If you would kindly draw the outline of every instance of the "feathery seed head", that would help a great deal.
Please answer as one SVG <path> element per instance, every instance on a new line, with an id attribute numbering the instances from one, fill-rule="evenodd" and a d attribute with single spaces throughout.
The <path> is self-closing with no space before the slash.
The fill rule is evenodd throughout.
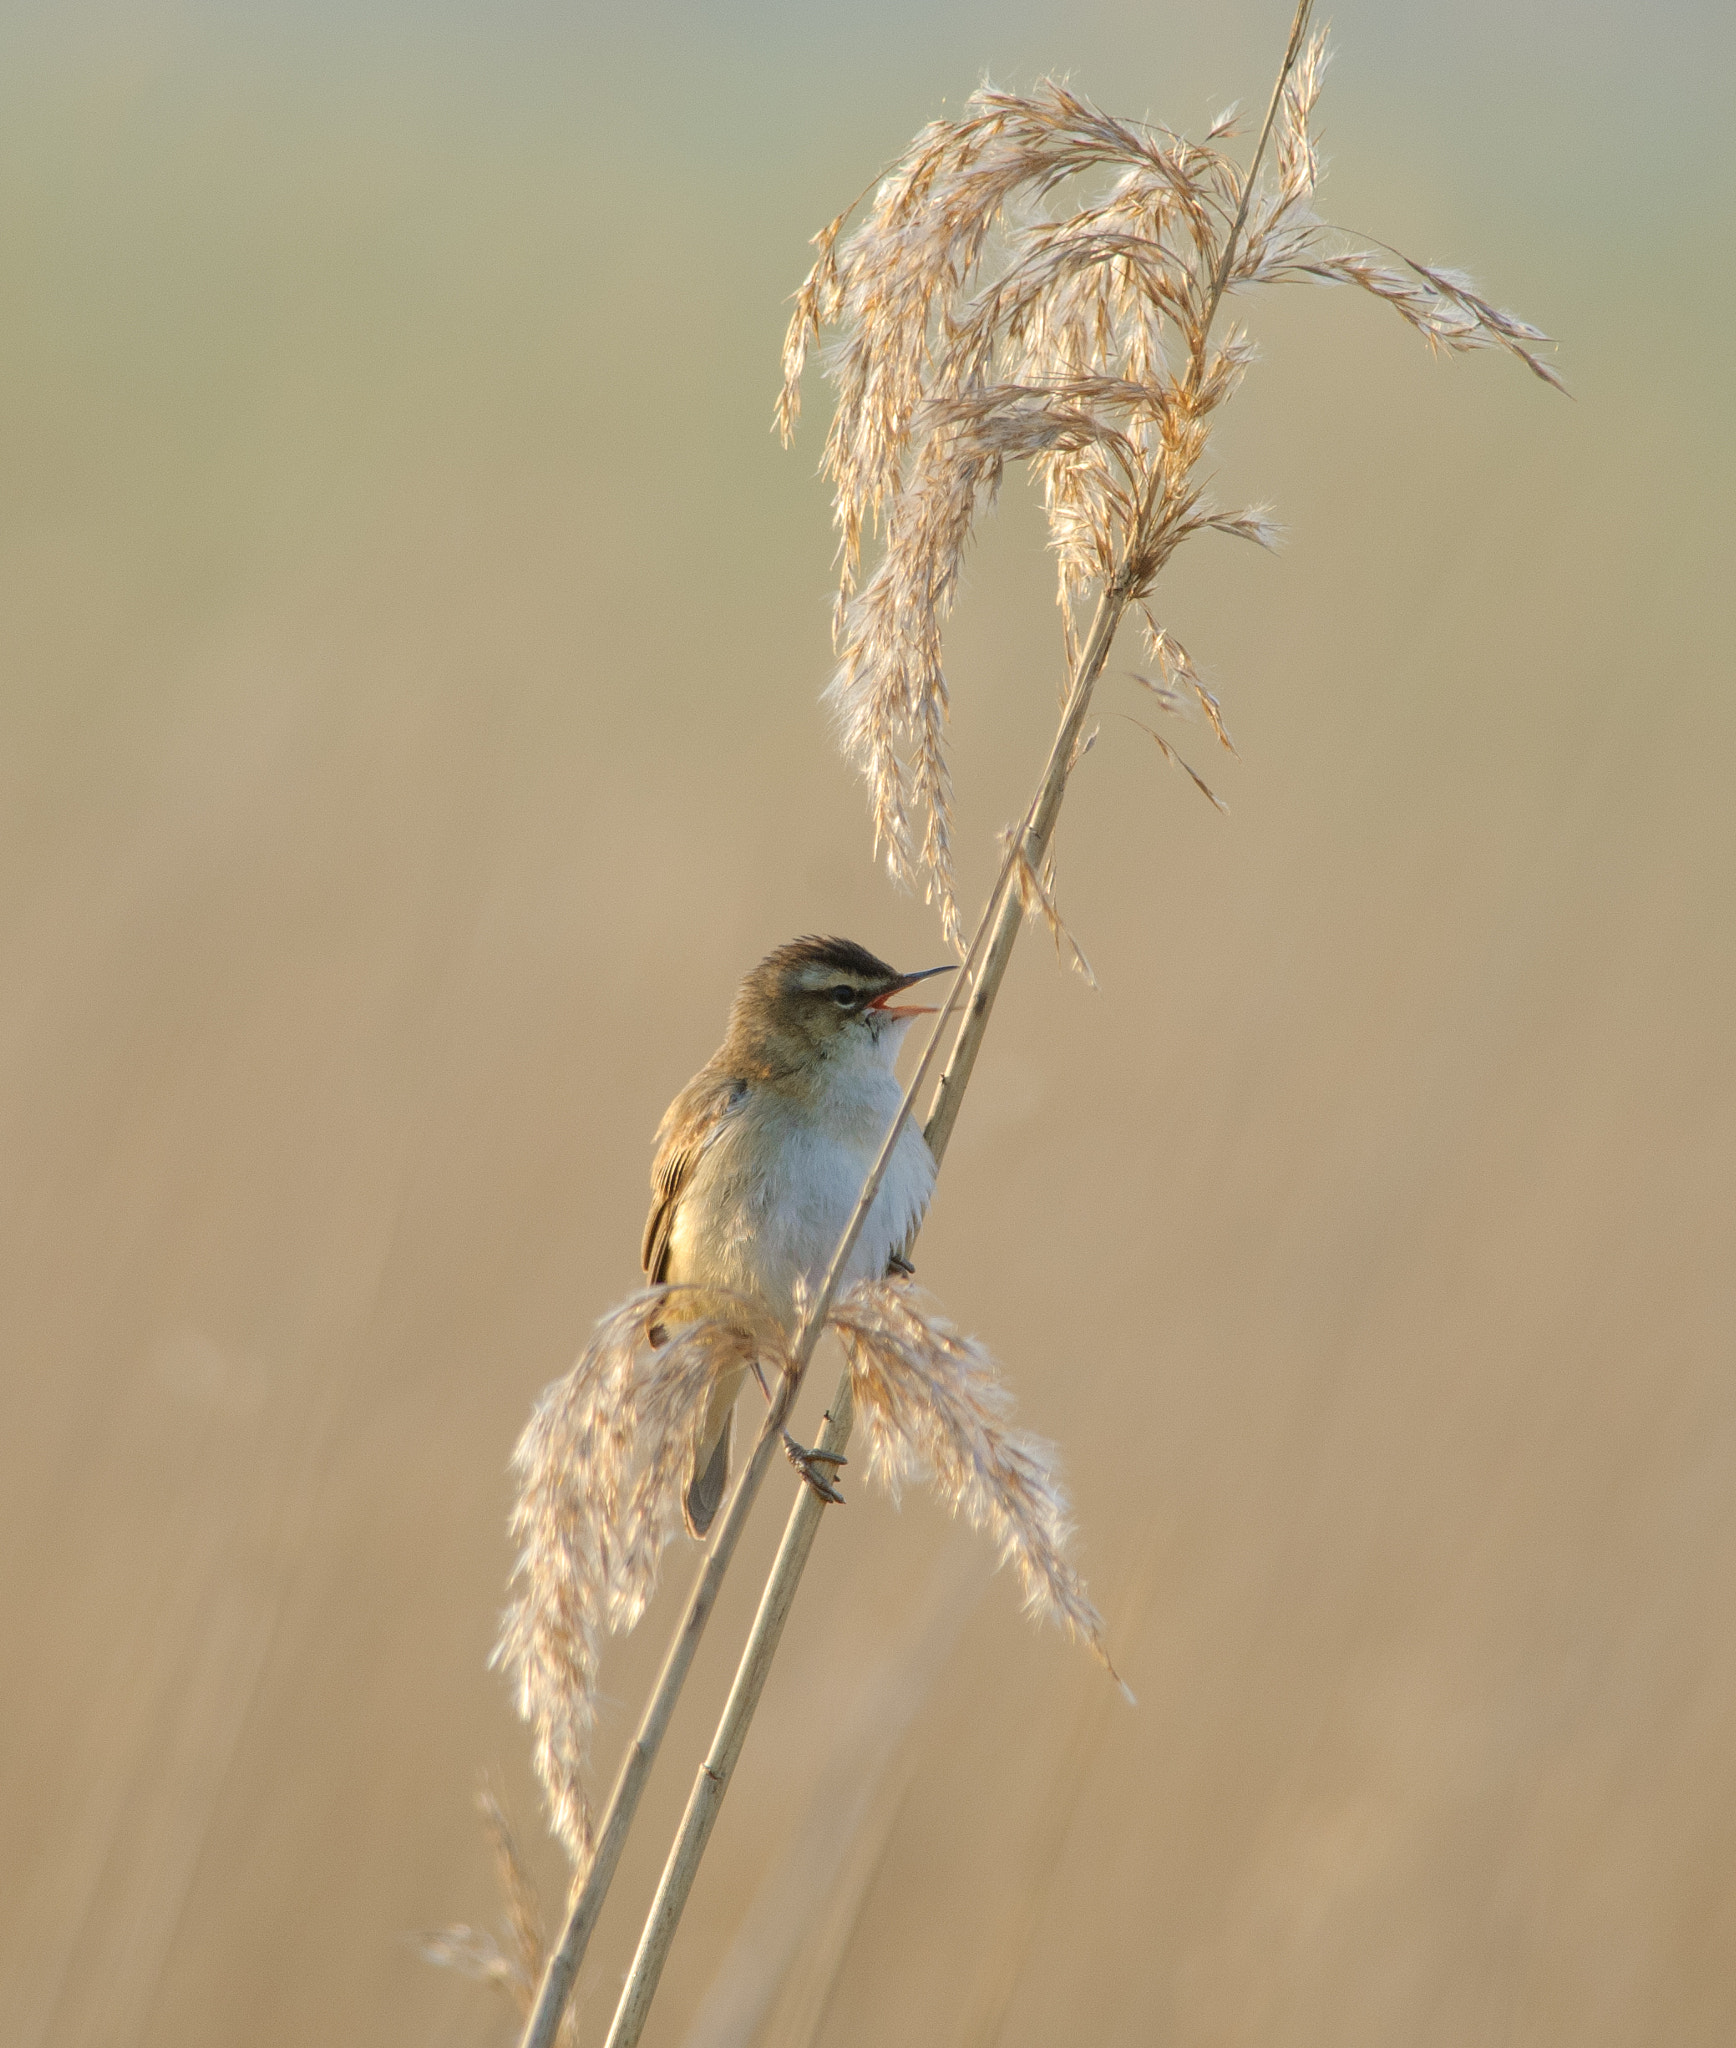
<path id="1" fill-rule="evenodd" d="M 1356 251 L 1312 212 L 1321 163 L 1310 123 L 1328 58 L 1323 34 L 1304 40 L 1305 5 L 1272 117 L 1273 152 L 1249 178 L 1220 145 L 1234 134 L 1234 109 L 1219 115 L 1203 143 L 1106 114 L 1053 78 L 1024 96 L 983 86 L 956 119 L 930 122 L 878 186 L 859 225 L 846 236 L 849 208 L 816 237 L 817 260 L 796 296 L 775 420 L 786 441 L 795 428 L 807 351 L 827 327 L 838 331 L 826 365 L 837 399 L 821 467 L 834 483 L 840 551 L 836 670 L 828 692 L 843 744 L 868 777 L 877 844 L 900 880 L 924 879 L 956 944 L 943 629 L 978 512 L 993 502 L 1009 463 L 1027 464 L 1043 492 L 1070 656 L 1080 644 L 1073 612 L 1095 585 L 1140 601 L 1178 544 L 1205 529 L 1272 545 L 1277 532 L 1262 508 L 1226 513 L 1211 505 L 1196 475 L 1216 411 L 1232 394 L 1254 353 L 1240 328 L 1214 343 L 1211 330 L 1223 294 L 1302 278 L 1353 284 L 1384 300 L 1438 348 L 1506 348 L 1551 383 L 1560 381 L 1531 346 L 1546 337 L 1482 299 L 1455 273 Z M 871 575 L 861 581 L 865 539 L 877 532 L 883 545 Z"/>
<path id="2" fill-rule="evenodd" d="M 677 1325 L 679 1288 L 645 1289 L 605 1316 L 573 1371 L 545 1390 L 513 1456 L 519 1489 L 510 1527 L 521 1549 L 495 1658 L 513 1678 L 516 1706 L 534 1732 L 534 1759 L 556 1831 L 580 1874 L 591 1859 L 592 1827 L 584 1780 L 604 1638 L 633 1628 L 655 1589 L 660 1552 L 681 1526 L 681 1495 L 706 1397 L 715 1378 L 751 1362 L 775 1378 L 792 1370 L 784 1335 L 752 1302 L 705 1291 L 706 1320 Z M 869 1443 L 869 1473 L 895 1492 L 908 1478 L 927 1472 L 948 1508 L 989 1533 L 1016 1571 L 1028 1610 L 1085 1640 L 1107 1666 L 1100 1619 L 1068 1557 L 1069 1513 L 1049 1446 L 1008 1426 L 1009 1397 L 993 1359 L 976 1341 L 962 1338 L 909 1288 L 889 1282 L 862 1282 L 835 1303 L 828 1320 L 844 1345 Z M 465 1937 L 442 1959 L 462 1964 L 484 1952 Z M 515 1922 L 529 1923 L 523 1900 L 515 1902 Z M 676 1332 L 654 1345 L 656 1329 Z"/>
<path id="3" fill-rule="evenodd" d="M 681 1495 L 708 1393 L 715 1378 L 754 1361 L 775 1374 L 786 1368 L 782 1334 L 755 1303 L 706 1290 L 704 1319 L 677 1324 L 673 1318 L 686 1288 L 663 1286 L 642 1290 L 602 1319 L 586 1351 L 568 1374 L 545 1389 L 513 1454 L 519 1490 L 509 1528 L 520 1547 L 510 1602 L 494 1657 L 512 1676 L 517 1707 L 534 1731 L 534 1759 L 557 1833 L 579 1871 L 590 1860 L 592 1829 L 584 1779 L 603 1638 L 633 1628 L 655 1589 L 660 1553 L 681 1527 Z M 657 1344 L 652 1331 L 674 1329 Z"/>
<path id="4" fill-rule="evenodd" d="M 1029 1614 L 1057 1624 L 1087 1645 L 1112 1674 L 1101 1619 L 1067 1553 L 1073 1526 L 1051 1445 L 1009 1427 L 1010 1397 L 993 1357 L 976 1340 L 962 1337 L 910 1287 L 891 1281 L 860 1281 L 834 1305 L 830 1319 L 846 1350 L 857 1414 L 866 1428 L 870 1475 L 896 1494 L 911 1477 L 927 1475 L 945 1506 L 994 1540 L 1002 1563 L 1012 1564 Z"/>

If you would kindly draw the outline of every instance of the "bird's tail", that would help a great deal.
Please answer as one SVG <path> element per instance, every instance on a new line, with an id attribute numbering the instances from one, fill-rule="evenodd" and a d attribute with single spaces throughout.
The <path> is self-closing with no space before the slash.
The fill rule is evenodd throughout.
<path id="1" fill-rule="evenodd" d="M 741 1391 L 741 1374 L 731 1374 L 731 1384 L 713 1389 L 705 1424 L 688 1476 L 688 1491 L 682 1495 L 682 1516 L 688 1525 L 688 1536 L 704 1536 L 715 1521 L 729 1482 L 729 1441 L 735 1432 L 735 1395 Z"/>
<path id="2" fill-rule="evenodd" d="M 683 1497 L 683 1513 L 689 1535 L 702 1540 L 709 1531 L 725 1493 L 729 1476 L 733 1427 L 733 1407 L 725 1411 L 721 1429 L 711 1445 L 702 1444 L 695 1452 L 689 1482 Z"/>

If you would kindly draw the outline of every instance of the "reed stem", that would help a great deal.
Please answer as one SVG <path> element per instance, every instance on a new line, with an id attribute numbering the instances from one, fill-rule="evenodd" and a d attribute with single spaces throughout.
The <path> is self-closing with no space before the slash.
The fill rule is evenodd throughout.
<path id="1" fill-rule="evenodd" d="M 1101 593 L 1041 779 L 985 907 L 960 982 L 970 981 L 968 1004 L 923 1131 L 938 1166 L 944 1156 L 1024 915 L 1020 892 L 1010 884 L 1018 858 L 1040 873 L 1051 845 L 1072 768 L 1079 754 L 1090 703 L 1133 589 L 1132 566 L 1155 510 L 1149 496 L 1130 547 Z M 679 1922 L 753 1717 L 826 1505 L 814 1488 L 799 1489 L 724 1711 L 673 1843 L 605 2047 L 636 2048 Z M 1189 383 L 1196 388 L 1204 368 L 1206 344 L 1222 299 L 1255 182 L 1287 80 L 1299 54 L 1313 0 L 1298 0 L 1282 64 L 1244 185 L 1241 204 L 1212 280 L 1207 307 L 1190 351 Z M 819 1450 L 841 1455 L 849 1439 L 854 1416 L 850 1377 L 846 1369 L 826 1415 Z M 871 1176 L 855 1224 L 835 1257 L 817 1308 L 822 1317 L 880 1176 Z M 904 1103 L 912 1102 L 947 1018 L 943 1011 Z M 883 1167 L 903 1121 L 902 1112 L 882 1154 Z M 970 972 L 986 933 L 990 934 L 980 968 Z M 810 1340 L 797 1356 L 804 1369 L 813 1344 Z"/>
<path id="2" fill-rule="evenodd" d="M 722 1717 L 696 1781 L 658 1887 L 605 2047 L 636 2048 L 692 1885 L 754 1715 L 826 1505 L 816 1490 L 804 1485 L 798 1492 Z M 971 944 L 974 958 L 987 932 L 988 945 L 923 1133 L 939 1167 L 1024 915 L 1018 892 L 1009 885 L 1015 860 L 1008 855 Z M 1014 844 L 1033 868 L 1041 868 L 1052 839 L 1089 706 L 1128 598 L 1118 576 L 1101 598 L 1041 781 Z M 846 1369 L 828 1408 L 818 1449 L 839 1456 L 848 1442 L 854 1418 L 850 1375 Z"/>
<path id="3" fill-rule="evenodd" d="M 960 996 L 966 1007 L 924 1131 L 938 1165 L 947 1147 L 1025 911 L 1013 878 L 1021 860 L 1039 872 L 1048 853 L 1097 682 L 1138 579 L 1136 565 L 1154 517 L 1160 462 L 1119 565 L 1102 590 L 1038 789 L 1008 849 L 952 994 L 938 1015 L 915 1074 L 793 1346 L 791 1369 L 776 1391 L 755 1448 L 732 1493 L 652 1695 L 614 1786 L 596 1846 L 544 1975 L 520 2048 L 553 2048 L 563 2009 L 612 1880 L 643 1790 L 719 1590 L 825 1323 L 835 1293 Z M 607 2048 L 635 2048 L 656 1991 L 667 1954 L 761 1693 L 819 1524 L 823 1503 L 814 1488 L 800 1488 L 725 1709 L 672 1847 L 608 2039 Z M 1206 312 L 1192 338 L 1187 387 L 1198 389 L 1211 327 L 1225 290 L 1251 195 L 1285 84 L 1298 56 L 1312 0 L 1298 0 L 1285 56 L 1242 192 L 1241 205 L 1210 283 Z M 819 1449 L 841 1454 L 853 1424 L 853 1401 L 847 1372 L 827 1414 Z"/>
<path id="4" fill-rule="evenodd" d="M 953 992 L 937 1017 L 919 1065 L 792 1349 L 792 1370 L 778 1387 L 755 1447 L 729 1499 L 672 1644 L 614 1785 L 591 1859 L 578 1883 L 561 1936 L 549 1956 L 536 2000 L 521 2039 L 521 2048 L 553 2048 L 563 2010 L 614 1876 L 644 1788 L 754 1500 L 781 1441 L 782 1430 L 817 1342 L 841 1277 L 880 1186 L 894 1148 L 930 1070 L 962 988 L 975 990 L 977 969 L 994 910 L 1005 902 L 1016 859 L 1010 848 Z"/>

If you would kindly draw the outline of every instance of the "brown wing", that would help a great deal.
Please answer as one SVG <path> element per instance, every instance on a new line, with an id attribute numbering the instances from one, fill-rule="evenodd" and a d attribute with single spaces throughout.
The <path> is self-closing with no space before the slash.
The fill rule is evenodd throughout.
<path id="1" fill-rule="evenodd" d="M 642 1241 L 641 1264 L 653 1286 L 666 1281 L 670 1243 L 677 1209 L 696 1164 L 725 1117 L 746 1092 L 746 1082 L 707 1067 L 694 1077 L 673 1101 L 659 1127 L 651 1176 L 652 1200 Z"/>

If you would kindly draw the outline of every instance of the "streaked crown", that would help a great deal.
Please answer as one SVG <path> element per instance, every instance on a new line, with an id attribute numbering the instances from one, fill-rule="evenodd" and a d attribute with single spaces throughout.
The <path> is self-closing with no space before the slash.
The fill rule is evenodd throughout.
<path id="1" fill-rule="evenodd" d="M 847 1045 L 880 1041 L 890 1029 L 898 1037 L 919 1006 L 887 1007 L 886 998 L 943 968 L 905 975 L 852 940 L 811 936 L 789 942 L 770 953 L 743 979 L 732 1006 L 727 1046 L 742 1070 L 773 1075 L 793 1072 Z"/>

